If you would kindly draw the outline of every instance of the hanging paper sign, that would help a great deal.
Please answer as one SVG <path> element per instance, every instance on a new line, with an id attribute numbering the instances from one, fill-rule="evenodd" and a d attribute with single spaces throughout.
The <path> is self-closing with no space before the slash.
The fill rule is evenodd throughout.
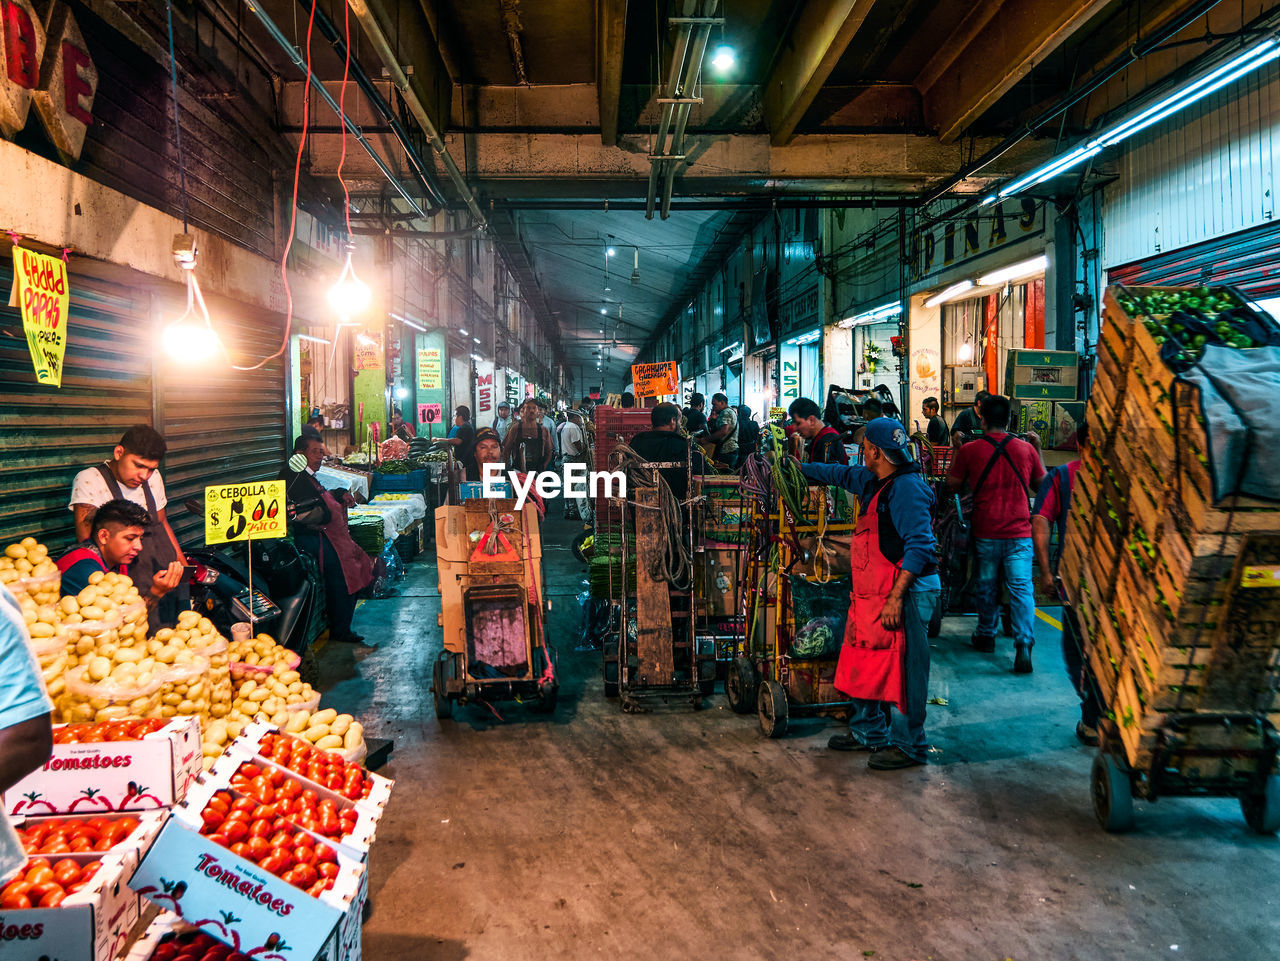
<path id="1" fill-rule="evenodd" d="M 205 488 L 205 528 L 206 544 L 211 545 L 255 539 L 280 538 L 286 536 L 286 481 L 279 480 L 233 485 L 210 486 Z"/>
<path id="2" fill-rule="evenodd" d="M 381 332 L 374 333 L 363 333 L 357 337 L 354 352 L 354 370 L 382 370 L 385 366 L 384 362 L 382 336 Z"/>
<path id="3" fill-rule="evenodd" d="M 442 351 L 438 348 L 423 348 L 418 350 L 418 388 L 424 390 L 443 389 L 442 363 Z"/>
<path id="4" fill-rule="evenodd" d="M 436 402 L 432 404 L 418 404 L 418 422 L 432 424 L 440 421 L 442 417 L 442 406 Z"/>
<path id="5" fill-rule="evenodd" d="M 787 408 L 783 407 L 771 406 L 769 409 L 769 421 L 775 422 L 779 421 L 787 416 Z"/>
<path id="6" fill-rule="evenodd" d="M 62 259 L 15 247 L 13 251 L 15 280 L 14 299 L 20 310 L 37 382 L 60 388 L 66 345 L 66 334 L 69 306 L 69 284 L 65 263 Z"/>
<path id="7" fill-rule="evenodd" d="M 677 394 L 679 382 L 677 362 L 661 362 L 657 363 L 633 365 L 631 369 L 635 397 L 642 397 L 672 395 Z"/>

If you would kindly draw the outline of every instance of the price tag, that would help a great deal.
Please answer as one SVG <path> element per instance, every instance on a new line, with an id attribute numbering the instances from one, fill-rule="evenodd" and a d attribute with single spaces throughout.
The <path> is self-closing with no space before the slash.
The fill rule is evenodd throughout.
<path id="1" fill-rule="evenodd" d="M 769 421 L 775 422 L 786 417 L 788 408 L 775 406 L 771 406 L 769 409 Z"/>
<path id="2" fill-rule="evenodd" d="M 420 423 L 432 424 L 438 422 L 442 419 L 442 406 L 437 403 L 432 404 L 418 404 L 418 419 Z"/>
<path id="3" fill-rule="evenodd" d="M 286 481 L 279 480 L 244 484 L 208 486 L 205 490 L 205 528 L 206 544 L 211 545 L 255 539 L 280 538 L 286 536 Z"/>

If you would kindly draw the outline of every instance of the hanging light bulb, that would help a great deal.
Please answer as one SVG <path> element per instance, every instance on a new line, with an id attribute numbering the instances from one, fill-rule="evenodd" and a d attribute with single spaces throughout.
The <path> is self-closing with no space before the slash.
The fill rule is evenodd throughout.
<path id="1" fill-rule="evenodd" d="M 184 271 L 187 289 L 187 302 L 185 311 L 163 329 L 162 338 L 166 352 L 179 363 L 206 363 L 212 355 L 225 349 L 211 323 L 208 311 L 194 273 L 196 254 L 194 238 L 188 233 L 175 237 L 173 252 L 176 264 Z"/>
<path id="2" fill-rule="evenodd" d="M 371 291 L 358 277 L 355 272 L 352 257 L 355 245 L 348 243 L 346 256 L 343 267 L 336 281 L 328 290 L 328 299 L 331 306 L 340 317 L 344 320 L 354 315 L 358 315 L 367 309 L 371 301 Z"/>
<path id="3" fill-rule="evenodd" d="M 967 339 L 958 349 L 957 354 L 957 360 L 964 362 L 972 360 L 974 353 L 973 344 Z"/>

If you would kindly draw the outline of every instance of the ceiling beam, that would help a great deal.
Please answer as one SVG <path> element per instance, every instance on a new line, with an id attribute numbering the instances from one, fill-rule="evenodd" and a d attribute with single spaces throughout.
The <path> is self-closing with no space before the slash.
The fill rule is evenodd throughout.
<path id="1" fill-rule="evenodd" d="M 771 72 L 765 86 L 763 101 L 765 119 L 774 145 L 781 146 L 790 142 L 796 128 L 874 5 L 875 0 L 809 0 L 796 18 L 785 50 Z"/>
<path id="2" fill-rule="evenodd" d="M 397 61 L 402 69 L 412 66 L 412 72 L 408 79 L 409 86 L 421 105 L 434 129 L 443 133 L 449 126 L 453 84 L 425 13 L 418 3 L 398 3 L 393 0 L 349 0 L 352 11 L 357 17 L 370 16 L 384 36 L 395 38 Z"/>
<path id="3" fill-rule="evenodd" d="M 613 146 L 617 143 L 619 113 L 626 28 L 627 0 L 598 0 L 597 47 L 597 90 L 601 141 L 608 146 Z"/>
<path id="4" fill-rule="evenodd" d="M 953 143 L 998 100 L 1108 4 L 1109 0 L 1005 0 L 997 13 L 973 30 L 986 14 L 975 11 L 956 33 L 972 35 L 962 49 L 956 50 L 954 44 L 946 46 L 922 73 L 925 118 L 943 143 Z M 950 57 L 950 62 L 939 70 L 938 57 Z"/>

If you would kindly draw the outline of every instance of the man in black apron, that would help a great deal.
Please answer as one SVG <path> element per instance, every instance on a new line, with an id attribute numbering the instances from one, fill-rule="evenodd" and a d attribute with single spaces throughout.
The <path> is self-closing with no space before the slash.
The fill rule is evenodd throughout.
<path id="1" fill-rule="evenodd" d="M 129 565 L 129 573 L 141 594 L 147 595 L 157 572 L 170 570 L 172 564 L 185 565 L 186 559 L 167 520 L 164 487 L 157 468 L 167 449 L 163 437 L 148 425 L 136 425 L 125 432 L 109 461 L 81 471 L 75 478 L 70 503 L 75 518 L 77 541 L 89 541 L 91 520 L 98 507 L 110 500 L 123 499 L 138 503 L 146 509 L 151 522 L 139 553 Z M 179 611 L 189 606 L 189 595 L 185 583 L 169 592 L 149 614 L 149 627 L 152 632 L 175 623 Z"/>

